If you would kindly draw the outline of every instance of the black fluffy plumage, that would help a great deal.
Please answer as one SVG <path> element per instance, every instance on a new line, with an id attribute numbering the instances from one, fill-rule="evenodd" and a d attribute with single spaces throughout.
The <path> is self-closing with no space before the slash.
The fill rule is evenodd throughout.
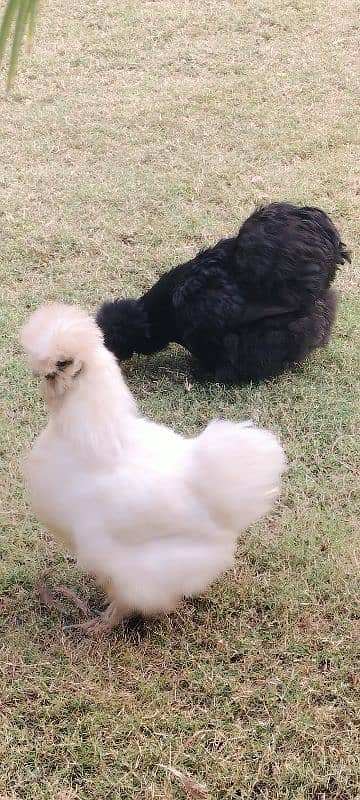
<path id="1" fill-rule="evenodd" d="M 202 372 L 207 378 L 226 383 L 240 383 L 271 378 L 305 359 L 313 349 L 324 346 L 328 341 L 336 314 L 336 294 L 330 287 L 339 265 L 351 258 L 330 218 L 322 210 L 312 207 L 299 207 L 286 203 L 274 203 L 258 209 L 245 221 L 236 237 L 221 240 L 215 246 L 200 252 L 190 261 L 175 267 L 163 275 L 152 288 L 137 300 L 117 300 L 105 302 L 98 310 L 97 321 L 103 332 L 106 345 L 120 361 L 131 357 L 134 352 L 148 354 L 161 350 L 171 342 L 179 343 L 189 350 L 196 359 Z"/>

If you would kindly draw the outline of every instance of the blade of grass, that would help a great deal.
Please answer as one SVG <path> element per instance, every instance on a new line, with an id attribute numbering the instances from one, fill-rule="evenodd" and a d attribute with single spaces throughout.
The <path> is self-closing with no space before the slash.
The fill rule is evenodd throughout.
<path id="1" fill-rule="evenodd" d="M 3 16 L 2 22 L 0 30 L 0 65 L 3 58 L 4 53 L 11 26 L 16 14 L 19 4 L 19 0 L 8 0 Z M 23 0 L 24 5 L 28 0 Z"/>
<path id="2" fill-rule="evenodd" d="M 0 31 L 0 65 L 3 59 L 5 50 L 12 26 L 15 20 L 15 28 L 11 48 L 9 65 L 7 79 L 7 89 L 9 89 L 13 83 L 18 65 L 20 51 L 26 27 L 28 35 L 27 44 L 27 51 L 31 49 L 34 33 L 39 0 L 8 0 L 3 16 Z"/>
<path id="3" fill-rule="evenodd" d="M 36 20 L 39 2 L 39 0 L 33 0 L 30 4 L 29 12 L 28 33 L 27 46 L 27 50 L 29 53 L 32 47 L 35 29 L 36 24 Z"/>
<path id="4" fill-rule="evenodd" d="M 13 83 L 15 76 L 19 58 L 19 54 L 23 39 L 27 21 L 29 16 L 30 6 L 33 2 L 33 0 L 24 0 L 20 3 L 16 21 L 14 34 L 10 56 L 10 60 L 7 81 L 7 89 L 10 89 Z"/>

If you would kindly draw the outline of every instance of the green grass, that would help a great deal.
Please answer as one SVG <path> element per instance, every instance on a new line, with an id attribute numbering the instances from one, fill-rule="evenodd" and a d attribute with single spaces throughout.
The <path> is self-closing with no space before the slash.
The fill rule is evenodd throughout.
<path id="1" fill-rule="evenodd" d="M 0 451 L 1 467 L 0 610 L 1 683 L 0 800 L 177 800 L 194 797 L 222 800 L 349 800 L 360 797 L 359 638 L 359 425 L 359 184 L 355 172 L 359 115 L 357 90 L 358 14 L 355 0 L 316 2 L 172 0 L 118 3 L 113 0 L 62 2 L 61 11 L 43 2 L 33 55 L 23 58 L 15 89 L 2 103 L 0 338 Z M 33 519 L 26 504 L 21 475 L 22 454 L 44 422 L 44 410 L 20 353 L 17 331 L 30 310 L 45 300 L 62 298 L 92 309 L 108 294 L 138 294 L 166 267 L 235 230 L 257 201 L 271 198 L 319 204 L 330 212 L 355 256 L 351 267 L 345 266 L 338 281 L 342 296 L 337 326 L 327 351 L 317 353 L 297 372 L 259 387 L 188 386 L 189 367 L 186 355 L 175 347 L 150 359 L 136 358 L 125 369 L 143 412 L 184 432 L 196 432 L 214 415 L 254 419 L 274 429 L 282 438 L 290 462 L 282 498 L 272 516 L 241 539 L 237 567 L 202 596 L 163 621 L 118 629 L 107 641 L 91 642 L 65 628 L 78 617 L 70 603 L 61 611 L 40 607 L 35 584 L 47 569 L 49 586 L 63 582 L 85 596 L 94 607 L 102 600 L 99 592 Z"/>

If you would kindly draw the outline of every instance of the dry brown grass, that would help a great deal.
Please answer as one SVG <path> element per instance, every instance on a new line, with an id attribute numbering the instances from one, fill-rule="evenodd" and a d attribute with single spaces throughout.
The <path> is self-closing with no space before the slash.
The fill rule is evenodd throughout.
<path id="1" fill-rule="evenodd" d="M 165 800 L 201 796 L 214 800 L 353 800 L 359 797 L 359 592 L 358 471 L 359 272 L 356 265 L 359 245 L 358 110 L 358 14 L 355 0 L 306 2 L 154 1 L 117 3 L 112 0 L 63 1 L 60 12 L 50 1 L 43 5 L 33 56 L 22 65 L 14 92 L 2 101 L 1 214 L 1 430 L 2 487 L 1 585 L 0 800 Z M 176 347 L 147 361 L 138 357 L 128 368 L 129 381 L 145 412 L 184 431 L 195 431 L 213 415 L 255 418 L 281 433 L 291 467 L 281 504 L 270 520 L 240 542 L 238 568 L 197 601 L 187 603 L 172 619 L 120 630 L 109 640 L 94 644 L 66 631 L 66 623 L 77 617 L 70 603 L 65 613 L 40 607 L 34 588 L 43 571 L 51 568 L 50 586 L 66 582 L 95 605 L 99 602 L 95 586 L 58 552 L 27 511 L 19 467 L 23 450 L 41 423 L 43 410 L 19 354 L 17 331 L 28 310 L 44 300 L 62 297 L 91 308 L 109 293 L 137 293 L 169 265 L 234 230 L 256 202 L 268 198 L 320 204 L 332 214 L 356 258 L 340 277 L 343 296 L 337 329 L 328 351 L 318 354 L 299 372 L 258 388 L 186 387 L 187 360 Z"/>

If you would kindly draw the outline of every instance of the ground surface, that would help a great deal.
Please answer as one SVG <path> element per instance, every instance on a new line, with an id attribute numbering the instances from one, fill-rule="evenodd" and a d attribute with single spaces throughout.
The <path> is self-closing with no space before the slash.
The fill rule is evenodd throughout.
<path id="1" fill-rule="evenodd" d="M 359 463 L 356 434 L 359 429 L 359 298 L 359 176 L 354 174 L 357 165 L 359 16 L 355 0 L 252 1 L 164 0 L 119 3 L 114 0 L 43 2 L 33 57 L 23 60 L 14 92 L 1 102 L 0 456 L 1 460 L 0 800 L 167 800 L 171 798 L 352 800 L 359 797 L 359 539 L 357 493 Z M 30 310 L 44 300 L 63 298 L 93 309 L 106 295 L 139 293 L 166 267 L 235 230 L 257 201 L 271 198 L 319 204 L 331 213 L 355 256 L 338 281 L 343 296 L 336 331 L 327 352 L 318 353 L 298 372 L 258 388 L 189 387 L 187 359 L 175 348 L 149 360 L 135 359 L 127 370 L 130 383 L 145 413 L 184 432 L 195 432 L 213 415 L 259 420 L 281 434 L 291 464 L 282 499 L 273 516 L 240 542 L 237 568 L 204 595 L 164 621 L 119 630 L 106 641 L 92 643 L 65 627 L 80 618 L 70 602 L 61 610 L 40 607 L 35 584 L 48 568 L 48 586 L 65 583 L 96 606 L 101 600 L 93 582 L 80 574 L 31 516 L 25 503 L 20 466 L 22 454 L 43 423 L 43 407 L 17 347 L 18 328 Z"/>

